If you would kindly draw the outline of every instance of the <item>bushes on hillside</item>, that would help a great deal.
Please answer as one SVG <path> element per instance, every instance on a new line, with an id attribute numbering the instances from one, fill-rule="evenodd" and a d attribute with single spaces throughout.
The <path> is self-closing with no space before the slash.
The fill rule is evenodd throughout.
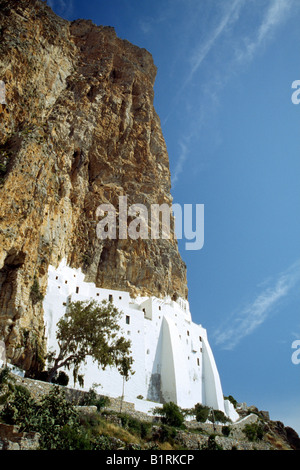
<path id="1" fill-rule="evenodd" d="M 184 421 L 184 417 L 183 413 L 179 407 L 179 406 L 172 402 L 168 402 L 170 403 L 165 403 L 162 408 L 158 408 L 158 407 L 153 410 L 153 413 L 162 416 L 162 422 L 167 425 L 170 426 L 176 427 L 180 427 L 182 426 Z"/>
<path id="2" fill-rule="evenodd" d="M 264 430 L 263 425 L 258 422 L 259 423 L 256 423 L 246 424 L 243 430 L 244 433 L 249 441 L 257 441 L 262 439 L 264 434 Z"/>

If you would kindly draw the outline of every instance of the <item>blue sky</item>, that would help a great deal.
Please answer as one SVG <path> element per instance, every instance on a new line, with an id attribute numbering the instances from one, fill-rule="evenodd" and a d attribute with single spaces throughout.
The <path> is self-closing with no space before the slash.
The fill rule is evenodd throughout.
<path id="1" fill-rule="evenodd" d="M 174 202 L 181 204 L 205 204 L 205 243 L 200 251 L 186 251 L 184 240 L 179 241 L 180 252 L 187 265 L 190 304 L 193 320 L 206 328 L 219 370 L 225 395 L 233 395 L 236 399 L 269 411 L 272 419 L 281 421 L 300 432 L 300 366 L 292 363 L 292 342 L 300 337 L 300 244 L 300 131 L 300 107 L 291 102 L 293 80 L 300 80 L 298 61 L 300 49 L 300 5 L 298 0 L 115 0 L 109 2 L 102 0 L 47 0 L 56 13 L 67 19 L 87 18 L 97 24 L 114 26 L 118 36 L 146 49 L 152 54 L 158 70 L 155 86 L 155 107 L 160 117 L 169 155 Z"/>

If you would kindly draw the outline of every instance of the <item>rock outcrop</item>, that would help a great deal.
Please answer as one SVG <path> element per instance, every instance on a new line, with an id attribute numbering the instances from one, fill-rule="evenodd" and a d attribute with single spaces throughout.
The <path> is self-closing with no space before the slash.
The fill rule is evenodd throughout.
<path id="1" fill-rule="evenodd" d="M 44 330 L 42 301 L 47 285 L 47 272 L 49 264 L 56 266 L 65 257 L 70 266 L 83 269 L 87 281 L 95 282 L 97 286 L 127 290 L 133 295 L 179 296 L 187 298 L 186 268 L 178 252 L 177 242 L 173 232 L 170 239 L 130 239 L 100 240 L 96 234 L 96 208 L 103 203 L 109 203 L 118 208 L 118 196 L 127 196 L 128 204 L 141 203 L 148 207 L 152 204 L 172 204 L 168 155 L 159 120 L 153 105 L 153 86 L 157 70 L 150 53 L 118 38 L 113 28 L 94 25 L 91 21 L 81 20 L 69 22 L 57 17 L 44 2 L 37 0 L 0 0 L 0 79 L 6 86 L 5 104 L 0 104 L 0 339 L 5 341 L 7 355 L 10 361 L 27 370 L 38 369 L 43 357 L 43 340 Z"/>

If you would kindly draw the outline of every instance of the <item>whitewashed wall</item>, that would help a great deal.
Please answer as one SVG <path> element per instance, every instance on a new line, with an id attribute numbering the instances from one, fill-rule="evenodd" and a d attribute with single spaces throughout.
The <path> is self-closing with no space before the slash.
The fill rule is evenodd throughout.
<path id="1" fill-rule="evenodd" d="M 126 382 L 124 400 L 135 403 L 137 409 L 149 409 L 150 403 L 172 401 L 184 408 L 191 408 L 198 402 L 229 413 L 229 405 L 225 408 L 220 378 L 208 340 L 206 331 L 203 327 L 192 322 L 188 302 L 182 299 L 175 302 L 169 299 L 143 298 L 131 299 L 128 292 L 97 288 L 93 283 L 86 283 L 82 271 L 69 268 L 64 260 L 57 269 L 50 265 L 48 288 L 44 301 L 45 323 L 48 348 L 56 348 L 56 324 L 66 310 L 67 300 L 107 299 L 111 296 L 115 306 L 123 312 L 120 324 L 124 336 L 132 342 L 131 350 L 134 361 L 133 367 L 135 374 Z M 89 359 L 86 366 L 81 369 L 84 374 L 84 388 L 88 390 L 93 384 L 98 384 L 97 391 L 112 397 L 122 396 L 123 379 L 115 368 L 107 368 L 104 372 Z M 148 401 L 137 399 L 138 396 Z"/>

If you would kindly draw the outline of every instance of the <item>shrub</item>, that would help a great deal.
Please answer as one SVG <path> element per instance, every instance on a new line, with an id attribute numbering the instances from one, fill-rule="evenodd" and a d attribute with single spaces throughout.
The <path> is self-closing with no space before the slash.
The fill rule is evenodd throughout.
<path id="1" fill-rule="evenodd" d="M 5 423 L 19 426 L 20 431 L 27 431 L 36 430 L 38 426 L 37 410 L 37 406 L 36 402 L 32 399 L 29 391 L 25 387 L 21 386 L 15 386 L 11 396 L 4 406 L 0 416 Z"/>
<path id="2" fill-rule="evenodd" d="M 182 426 L 184 421 L 184 417 L 182 412 L 180 408 L 175 403 L 171 402 L 167 403 L 165 403 L 162 408 L 156 408 L 154 409 L 154 413 L 162 416 L 162 422 L 167 425 L 176 427 L 180 427 Z"/>
<path id="3" fill-rule="evenodd" d="M 167 442 L 173 441 L 173 440 L 176 436 L 177 432 L 175 428 L 174 427 L 163 424 L 158 430 L 155 437 L 158 441 L 162 443 Z"/>
<path id="4" fill-rule="evenodd" d="M 93 385 L 93 387 L 89 389 L 89 390 L 81 400 L 79 404 L 82 406 L 96 406 L 98 411 L 99 411 L 103 408 L 108 406 L 110 404 L 110 400 L 108 397 L 104 396 L 99 396 L 96 392 Z"/>
<path id="5" fill-rule="evenodd" d="M 230 426 L 223 426 L 222 429 L 222 434 L 227 437 L 230 435 L 231 430 Z"/>
<path id="6" fill-rule="evenodd" d="M 214 416 L 215 422 L 225 423 L 229 421 L 229 418 L 220 410 L 214 410 Z"/>
<path id="7" fill-rule="evenodd" d="M 196 419 L 199 423 L 200 422 L 204 423 L 208 418 L 210 410 L 210 408 L 199 403 L 195 405 L 195 413 Z"/>
<path id="8" fill-rule="evenodd" d="M 129 430 L 134 433 L 140 435 L 141 424 L 139 420 L 132 417 L 126 414 L 121 414 L 120 416 L 122 425 L 125 429 Z"/>
<path id="9" fill-rule="evenodd" d="M 264 434 L 264 430 L 262 425 L 259 423 L 253 423 L 249 424 L 246 424 L 243 430 L 244 433 L 249 440 L 250 441 L 257 441 L 262 439 Z"/>
<path id="10" fill-rule="evenodd" d="M 44 296 L 40 290 L 39 282 L 38 281 L 36 277 L 34 277 L 34 281 L 32 286 L 31 289 L 30 293 L 33 304 L 43 301 L 44 297 Z"/>
<path id="11" fill-rule="evenodd" d="M 55 449 L 59 450 L 88 449 L 90 445 L 88 439 L 84 430 L 80 427 L 77 413 L 74 407 L 66 401 L 64 391 L 59 389 L 59 387 L 54 387 L 47 396 L 46 394 L 38 404 L 31 396 L 29 391 L 24 386 L 15 386 L 12 395 L 5 405 L 0 416 L 3 421 L 8 424 L 18 425 L 20 431 L 34 431 L 40 433 L 40 438 L 39 442 L 41 450 L 50 450 Z"/>
<path id="12" fill-rule="evenodd" d="M 13 380 L 9 369 L 8 367 L 5 367 L 1 369 L 0 374 L 0 391 L 2 390 L 3 386 L 3 385 L 7 385 L 9 383 Z"/>
<path id="13" fill-rule="evenodd" d="M 141 424 L 141 432 L 140 434 L 142 439 L 146 439 L 150 436 L 152 428 L 152 424 L 148 422 L 142 421 Z"/>
<path id="14" fill-rule="evenodd" d="M 150 437 L 150 431 L 152 427 L 151 423 L 144 421 L 142 421 L 129 415 L 125 414 L 119 414 L 118 416 L 120 417 L 122 426 L 123 427 L 127 430 L 134 434 L 143 439 Z"/>
<path id="15" fill-rule="evenodd" d="M 233 405 L 235 409 L 238 403 L 236 399 L 231 395 L 227 396 L 229 397 L 224 397 L 225 400 L 229 400 Z"/>
<path id="16" fill-rule="evenodd" d="M 207 444 L 203 445 L 201 449 L 202 450 L 207 450 L 212 451 L 219 450 L 223 450 L 223 447 L 219 444 L 217 443 L 215 439 L 217 437 L 213 434 L 209 436 Z"/>
<path id="17" fill-rule="evenodd" d="M 95 442 L 93 449 L 96 450 L 112 450 L 114 449 L 114 445 L 113 441 L 110 437 L 102 435 L 99 435 Z"/>
<path id="18" fill-rule="evenodd" d="M 13 384 L 15 380 L 11 374 L 9 368 L 5 367 L 0 370 L 0 405 L 5 404 L 10 396 L 14 389 Z"/>
<path id="19" fill-rule="evenodd" d="M 57 377 L 55 377 L 52 379 L 52 383 L 64 386 L 67 386 L 69 382 L 69 378 L 68 376 L 64 371 L 60 371 Z"/>

